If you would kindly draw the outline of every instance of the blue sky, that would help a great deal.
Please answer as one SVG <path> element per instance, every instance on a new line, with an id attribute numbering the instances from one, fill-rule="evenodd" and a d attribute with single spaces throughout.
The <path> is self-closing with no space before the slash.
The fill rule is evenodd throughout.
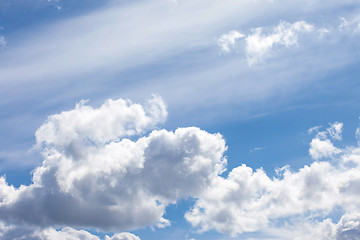
<path id="1" fill-rule="evenodd" d="M 94 1 L 54 0 L 0 1 L 0 176 L 0 235 L 2 239 L 109 239 L 114 240 L 179 239 L 360 239 L 360 171 L 359 122 L 360 4 L 353 0 L 324 2 L 315 0 L 290 1 L 270 0 L 221 1 L 189 0 L 118 1 L 114 0 Z"/>

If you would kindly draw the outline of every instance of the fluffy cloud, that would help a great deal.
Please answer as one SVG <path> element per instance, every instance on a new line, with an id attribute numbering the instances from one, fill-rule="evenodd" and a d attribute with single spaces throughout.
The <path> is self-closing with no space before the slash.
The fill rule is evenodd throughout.
<path id="1" fill-rule="evenodd" d="M 325 157 L 329 157 L 333 156 L 333 155 L 341 152 L 341 150 L 335 147 L 331 141 L 327 138 L 331 138 L 335 140 L 341 140 L 342 138 L 341 134 L 342 134 L 343 123 L 342 123 L 334 122 L 336 123 L 331 124 L 329 128 L 326 129 L 326 131 L 321 131 L 317 133 L 315 138 L 311 141 L 310 146 L 309 153 L 313 159 L 319 159 Z"/>
<path id="2" fill-rule="evenodd" d="M 37 147 L 41 149 L 44 159 L 41 165 L 33 171 L 33 181 L 32 185 L 15 188 L 7 183 L 5 177 L 0 178 L 0 231 L 2 239 L 99 239 L 86 231 L 73 229 L 67 226 L 103 229 L 129 230 L 146 226 L 166 227 L 171 222 L 163 217 L 167 206 L 182 198 L 195 197 L 195 204 L 184 216 L 200 232 L 212 230 L 233 235 L 249 232 L 260 232 L 282 239 L 356 239 L 359 235 L 359 219 L 357 214 L 360 210 L 360 146 L 337 148 L 332 141 L 341 139 L 343 124 L 336 122 L 323 131 L 318 131 L 310 145 L 310 154 L 317 161 L 296 171 L 291 171 L 289 167 L 277 169 L 277 177 L 270 178 L 262 169 L 255 170 L 245 165 L 233 168 L 225 178 L 222 174 L 225 170 L 226 160 L 223 154 L 226 149 L 225 142 L 220 134 L 211 134 L 194 127 L 180 128 L 173 132 L 165 130 L 151 130 L 165 120 L 167 114 L 165 105 L 160 97 L 154 96 L 144 106 L 122 100 L 108 101 L 98 108 L 93 108 L 82 102 L 73 109 L 49 117 L 36 133 Z M 139 238 L 129 233 L 119 233 L 111 237 L 107 236 L 105 240 L 138 240 Z M 334 211 L 339 210 L 344 213 L 339 222 L 335 223 L 329 217 Z M 64 228 L 55 231 L 54 226 Z"/>
<path id="3" fill-rule="evenodd" d="M 303 21 L 296 22 L 292 24 L 282 21 L 279 25 L 274 28 L 273 31 L 268 34 L 263 34 L 263 28 L 257 28 L 253 30 L 253 34 L 248 36 L 246 39 L 246 50 L 248 61 L 250 65 L 258 62 L 271 55 L 271 49 L 276 46 L 282 46 L 289 47 L 298 44 L 298 34 L 303 33 L 310 32 L 314 30 L 314 26 L 311 25 Z"/>
<path id="4" fill-rule="evenodd" d="M 162 130 L 153 130 L 147 135 L 143 135 L 157 124 L 163 122 L 167 114 L 165 105 L 160 97 L 154 96 L 144 106 L 120 99 L 115 101 L 109 100 L 98 108 L 94 109 L 83 102 L 77 105 L 75 109 L 51 116 L 47 120 L 36 132 L 37 147 L 41 148 L 44 159 L 41 165 L 33 171 L 33 184 L 15 189 L 7 184 L 3 176 L 0 180 L 0 218 L 10 224 L 29 224 L 43 227 L 61 226 L 94 227 L 100 229 L 129 230 L 150 225 L 160 227 L 168 226 L 170 222 L 163 218 L 166 206 L 180 199 L 198 195 L 210 185 L 211 181 L 223 171 L 226 161 L 223 154 L 226 149 L 225 142 L 220 134 L 211 134 L 194 127 L 188 128 L 180 128 L 173 132 Z M 123 235 L 116 235 L 115 239 L 123 239 Z"/>
<path id="5" fill-rule="evenodd" d="M 278 171 L 278 177 L 271 178 L 261 169 L 254 170 L 244 165 L 234 168 L 226 178 L 218 176 L 211 185 L 197 200 L 194 207 L 184 215 L 188 221 L 201 232 L 212 229 L 235 236 L 244 232 L 253 232 L 260 231 L 265 232 L 280 239 L 308 239 L 309 235 L 317 239 L 347 239 L 356 239 L 360 238 L 358 227 L 360 222 L 357 217 L 348 217 L 360 211 L 359 191 L 360 181 L 360 147 L 358 146 L 341 149 L 335 148 L 329 139 L 318 139 L 325 136 L 339 140 L 343 123 L 334 123 L 326 131 L 318 133 L 311 144 L 311 148 L 318 147 L 314 142 L 322 140 L 321 144 L 327 144 L 322 152 L 318 149 L 312 156 L 316 159 L 320 156 L 328 159 L 324 162 L 315 162 L 293 173 L 287 166 Z M 326 218 L 336 209 L 341 209 L 345 214 L 338 224 L 334 224 L 331 219 Z M 336 158 L 330 158 L 328 146 L 334 147 L 338 154 Z"/>
<path id="6" fill-rule="evenodd" d="M 41 144 L 47 147 L 52 147 L 58 150 L 65 150 L 76 144 L 85 145 L 89 144 L 100 145 L 123 138 L 141 134 L 147 130 L 152 129 L 158 124 L 164 122 L 167 117 L 167 113 L 165 105 L 160 97 L 155 96 L 147 102 L 144 107 L 139 104 L 134 104 L 127 100 L 120 99 L 116 100 L 109 100 L 100 107 L 94 110 L 91 106 L 85 105 L 86 101 L 82 101 L 76 105 L 75 109 L 50 116 L 47 120 L 36 132 L 36 138 L 37 144 Z"/>
<path id="7" fill-rule="evenodd" d="M 228 33 L 221 36 L 219 40 L 220 45 L 224 51 L 229 52 L 231 47 L 235 45 L 236 41 L 243 38 L 245 42 L 245 50 L 247 58 L 249 65 L 262 61 L 265 58 L 270 56 L 273 48 L 277 46 L 283 46 L 288 47 L 293 46 L 298 44 L 298 38 L 299 34 L 305 33 L 313 31 L 316 28 L 304 21 L 299 21 L 291 24 L 282 20 L 279 25 L 273 28 L 274 29 L 266 34 L 263 28 L 252 29 L 252 33 L 247 36 L 234 30 Z"/>
<path id="8" fill-rule="evenodd" d="M 43 229 L 32 228 L 28 226 L 18 226 L 12 225 L 8 226 L 0 222 L 0 235 L 1 239 L 6 240 L 18 240 L 22 239 L 33 240 L 100 240 L 100 238 L 86 231 L 82 230 L 78 230 L 68 227 L 66 227 L 60 230 L 57 230 L 51 227 Z M 115 234 L 111 237 L 105 236 L 104 240 L 140 240 L 139 237 L 127 232 L 123 232 Z"/>
<path id="9" fill-rule="evenodd" d="M 347 214 L 343 216 L 339 222 L 336 227 L 336 239 L 339 240 L 359 240 L 360 238 L 360 214 L 358 213 L 354 213 L 352 214 Z"/>
<path id="10" fill-rule="evenodd" d="M 311 157 L 315 159 L 319 159 L 325 157 L 330 157 L 334 155 L 335 154 L 340 152 L 340 150 L 334 146 L 332 142 L 328 139 L 322 140 L 318 138 L 315 138 L 311 141 L 310 146 L 309 153 L 311 156 Z"/>
<path id="11" fill-rule="evenodd" d="M 140 240 L 140 238 L 130 233 L 126 233 L 125 231 L 125 233 L 121 233 L 115 234 L 115 235 L 111 237 L 107 236 L 106 235 L 105 240 Z"/>

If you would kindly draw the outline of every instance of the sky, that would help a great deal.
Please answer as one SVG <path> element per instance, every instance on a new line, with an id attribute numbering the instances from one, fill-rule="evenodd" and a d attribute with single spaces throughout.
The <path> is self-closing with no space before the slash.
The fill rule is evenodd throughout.
<path id="1" fill-rule="evenodd" d="M 285 1 L 279 0 L 104 0 L 100 1 L 90 0 L 0 0 L 0 239 L 69 240 L 245 240 L 360 239 L 360 50 L 360 3 L 355 0 L 334 1 L 302 0 Z"/>

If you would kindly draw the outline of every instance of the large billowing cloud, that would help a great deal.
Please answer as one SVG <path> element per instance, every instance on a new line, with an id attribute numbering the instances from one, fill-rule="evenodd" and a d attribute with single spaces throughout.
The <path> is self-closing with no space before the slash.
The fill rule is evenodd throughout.
<path id="1" fill-rule="evenodd" d="M 201 231 L 215 229 L 220 232 L 236 235 L 245 232 L 268 231 L 274 236 L 281 237 L 274 229 L 282 229 L 282 235 L 285 229 L 291 229 L 284 239 L 307 239 L 311 235 L 318 239 L 349 239 L 360 239 L 359 228 L 359 219 L 356 214 L 360 212 L 360 147 L 335 148 L 329 138 L 336 140 L 341 139 L 342 123 L 335 122 L 325 131 L 319 132 L 311 143 L 310 154 L 316 160 L 321 158 L 325 161 L 317 161 L 294 172 L 288 166 L 278 170 L 278 176 L 274 178 L 269 178 L 262 169 L 254 170 L 244 165 L 232 169 L 227 178 L 217 177 L 209 188 L 199 197 L 194 206 L 186 215 L 187 220 Z M 337 225 L 327 218 L 335 211 L 346 213 Z"/>
<path id="2" fill-rule="evenodd" d="M 9 224 L 25 224 L 45 227 L 62 226 L 94 227 L 99 229 L 116 230 L 129 230 L 146 226 L 164 227 L 171 223 L 163 217 L 166 206 L 182 198 L 197 196 L 207 188 L 215 177 L 222 172 L 226 162 L 223 154 L 226 149 L 225 142 L 220 134 L 211 134 L 194 127 L 180 128 L 173 132 L 164 130 L 154 130 L 144 135 L 148 131 L 165 120 L 167 113 L 165 105 L 160 97 L 154 96 L 144 106 L 120 99 L 115 101 L 109 100 L 98 108 L 94 109 L 83 102 L 77 105 L 75 109 L 50 116 L 36 133 L 37 147 L 41 149 L 44 159 L 41 165 L 33 171 L 33 184 L 16 189 L 7 184 L 3 176 L 0 180 L 0 218 Z"/>

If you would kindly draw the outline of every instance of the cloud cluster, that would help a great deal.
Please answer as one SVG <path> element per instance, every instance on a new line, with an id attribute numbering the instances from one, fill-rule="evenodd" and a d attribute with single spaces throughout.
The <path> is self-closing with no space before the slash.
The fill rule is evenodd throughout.
<path id="1" fill-rule="evenodd" d="M 59 226 L 93 227 L 98 229 L 117 230 L 129 230 L 146 226 L 164 227 L 171 223 L 163 217 L 166 206 L 182 198 L 199 195 L 210 185 L 211 181 L 223 171 L 227 160 L 222 156 L 226 149 L 225 142 L 220 134 L 211 134 L 194 127 L 180 128 L 173 132 L 164 130 L 152 130 L 149 134 L 143 135 L 165 120 L 167 113 L 165 105 L 160 97 L 154 96 L 144 106 L 123 100 L 109 100 L 98 108 L 93 108 L 82 102 L 76 105 L 75 109 L 50 116 L 47 120 L 36 132 L 37 147 L 41 149 L 44 159 L 41 165 L 33 171 L 33 184 L 16 188 L 7 184 L 4 177 L 0 178 L 0 219 L 12 225 L 26 224 L 44 227 Z"/>
<path id="2" fill-rule="evenodd" d="M 272 49 L 278 46 L 290 47 L 298 44 L 298 38 L 300 34 L 307 33 L 312 31 L 316 28 L 314 26 L 304 21 L 299 21 L 291 24 L 282 20 L 277 26 L 272 29 L 273 30 L 265 34 L 263 28 L 258 28 L 252 29 L 252 33 L 247 36 L 235 30 L 231 31 L 227 34 L 222 35 L 219 40 L 220 45 L 224 51 L 229 52 L 231 47 L 233 47 L 238 39 L 244 39 L 245 43 L 245 50 L 247 58 L 249 65 L 259 62 L 268 57 L 271 56 Z"/>
<path id="3" fill-rule="evenodd" d="M 213 229 L 233 236 L 249 232 L 261 232 L 279 239 L 359 239 L 360 187 L 360 146 L 337 148 L 332 141 L 342 140 L 343 123 L 335 122 L 322 132 L 319 126 L 308 132 L 317 132 L 310 144 L 310 156 L 317 161 L 296 171 L 292 171 L 288 165 L 277 170 L 277 177 L 270 178 L 262 169 L 255 170 L 245 165 L 235 167 L 225 176 L 221 175 L 225 170 L 226 160 L 223 154 L 226 149 L 225 142 L 220 134 L 211 134 L 194 127 L 180 128 L 175 131 L 152 130 L 164 121 L 167 115 L 166 106 L 160 97 L 154 95 L 145 105 L 135 104 L 128 100 L 109 100 L 97 109 L 80 102 L 74 109 L 50 116 L 36 132 L 36 146 L 41 149 L 44 159 L 41 165 L 33 171 L 33 184 L 16 188 L 7 183 L 5 177 L 0 177 L 0 232 L 2 239 L 14 239 L 24 237 L 28 239 L 99 239 L 88 232 L 71 228 L 75 227 L 125 231 L 146 226 L 166 227 L 171 222 L 163 217 L 167 206 L 181 199 L 191 197 L 195 199 L 194 205 L 185 215 L 186 220 L 195 228 L 202 232 Z M 139 238 L 129 233 L 119 233 L 105 240 L 138 240 Z M 335 211 L 343 213 L 340 220 L 329 218 Z"/>
<path id="4" fill-rule="evenodd" d="M 18 240 L 22 239 L 33 240 L 100 240 L 100 238 L 86 231 L 82 230 L 77 230 L 71 227 L 67 227 L 57 230 L 51 227 L 45 228 L 46 229 L 32 228 L 27 226 L 23 226 L 7 225 L 0 223 L 0 236 L 2 240 Z M 139 240 L 141 239 L 137 236 L 127 232 L 124 232 L 115 234 L 111 237 L 106 235 L 103 240 Z"/>
<path id="5" fill-rule="evenodd" d="M 360 239 L 358 218 L 350 217 L 360 212 L 360 146 L 342 148 L 335 148 L 330 139 L 341 140 L 342 123 L 335 122 L 325 131 L 319 132 L 310 144 L 310 154 L 315 160 L 323 158 L 321 162 L 317 161 L 294 172 L 287 166 L 277 171 L 278 177 L 271 178 L 261 169 L 254 170 L 244 165 L 232 169 L 227 178 L 218 176 L 211 185 L 197 200 L 193 208 L 186 213 L 185 217 L 193 226 L 198 228 L 200 232 L 214 229 L 220 232 L 230 234 L 234 236 L 245 232 L 268 231 L 272 229 L 292 229 L 286 235 L 285 239 L 308 239 L 307 234 L 317 235 L 316 239 L 346 239 Z M 333 223 L 331 219 L 326 219 L 333 212 L 340 209 L 344 214 L 338 224 Z M 279 231 L 272 231 L 272 235 L 280 237 Z M 299 233 L 300 229 L 308 228 L 308 233 L 303 232 Z"/>

